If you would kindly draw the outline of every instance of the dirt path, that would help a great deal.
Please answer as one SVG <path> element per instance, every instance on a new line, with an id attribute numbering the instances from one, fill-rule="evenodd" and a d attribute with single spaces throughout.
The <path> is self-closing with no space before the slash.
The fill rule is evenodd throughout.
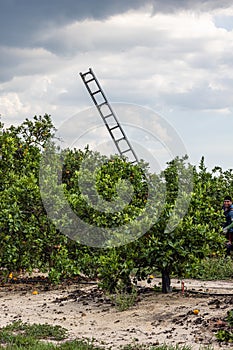
<path id="1" fill-rule="evenodd" d="M 14 285 L 10 284 L 0 287 L 0 327 L 13 321 L 20 320 L 31 323 L 45 323 L 61 325 L 69 330 L 70 339 L 79 338 L 95 338 L 97 343 L 117 349 L 121 345 L 132 343 L 159 344 L 172 344 L 191 345 L 194 350 L 198 349 L 204 345 L 211 345 L 216 349 L 229 349 L 231 345 L 219 345 L 214 334 L 222 327 L 221 321 L 225 318 L 227 311 L 233 309 L 233 281 L 204 282 L 189 280 L 184 280 L 184 293 L 181 292 L 181 281 L 172 280 L 172 285 L 176 291 L 166 295 L 154 291 L 152 287 L 161 281 L 153 278 L 151 285 L 142 284 L 137 304 L 125 311 L 118 311 L 112 304 L 111 300 L 105 297 L 95 284 L 77 284 L 50 290 L 46 287 L 41 285 Z M 226 295 L 203 295 L 198 293 L 224 294 Z M 193 313 L 194 309 L 200 309 L 198 316 Z M 37 296 L 32 294 L 32 290 L 38 290 Z"/>

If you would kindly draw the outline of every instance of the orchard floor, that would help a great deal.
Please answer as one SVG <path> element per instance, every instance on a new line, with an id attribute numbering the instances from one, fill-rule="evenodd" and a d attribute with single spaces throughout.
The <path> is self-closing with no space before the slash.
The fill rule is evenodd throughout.
<path id="1" fill-rule="evenodd" d="M 30 323 L 48 323 L 54 325 L 61 325 L 69 331 L 69 339 L 82 338 L 95 339 L 96 344 L 101 346 L 105 349 L 119 349 L 121 345 L 132 344 L 147 344 L 160 345 L 164 343 L 174 345 L 190 345 L 195 350 L 211 345 L 213 349 L 230 349 L 233 344 L 219 344 L 214 335 L 217 331 L 226 327 L 224 320 L 228 310 L 233 309 L 233 281 L 210 281 L 184 280 L 184 290 L 181 289 L 182 283 L 176 279 L 172 280 L 173 292 L 168 294 L 163 294 L 154 290 L 154 285 L 158 286 L 161 280 L 154 278 L 150 284 L 143 282 L 139 287 L 139 295 L 136 304 L 125 311 L 118 311 L 109 298 L 103 295 L 95 283 L 82 283 L 82 281 L 74 283 L 67 283 L 55 288 L 47 284 L 41 279 L 30 279 L 23 281 L 18 280 L 0 285 L 0 327 L 18 320 Z M 193 313 L 194 309 L 200 309 L 198 316 Z M 32 294 L 34 290 L 38 294 Z"/>

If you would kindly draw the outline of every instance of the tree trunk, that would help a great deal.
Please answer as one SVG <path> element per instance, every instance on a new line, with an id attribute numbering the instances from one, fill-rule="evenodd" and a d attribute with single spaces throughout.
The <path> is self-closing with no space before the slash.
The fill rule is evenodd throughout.
<path id="1" fill-rule="evenodd" d="M 172 290 L 170 283 L 170 279 L 169 272 L 167 269 L 163 269 L 162 272 L 162 292 L 165 293 L 170 293 Z"/>

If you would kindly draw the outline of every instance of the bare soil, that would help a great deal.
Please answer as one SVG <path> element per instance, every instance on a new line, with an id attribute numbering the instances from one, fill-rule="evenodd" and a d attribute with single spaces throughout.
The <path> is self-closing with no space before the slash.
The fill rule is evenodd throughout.
<path id="1" fill-rule="evenodd" d="M 220 344 L 217 340 L 215 334 L 220 329 L 227 329 L 225 319 L 228 311 L 233 309 L 233 281 L 208 281 L 186 280 L 182 281 L 172 280 L 173 292 L 166 294 L 156 292 L 154 286 L 158 286 L 161 281 L 155 278 L 149 284 L 142 282 L 138 287 L 138 297 L 135 305 L 124 311 L 118 311 L 110 298 L 103 294 L 95 282 L 85 282 L 81 281 L 66 283 L 58 287 L 52 287 L 41 277 L 23 280 L 19 278 L 0 285 L 0 323 L 1 327 L 18 320 L 30 323 L 48 323 L 54 325 L 61 325 L 69 331 L 69 339 L 82 338 L 95 339 L 96 344 L 101 345 L 106 349 L 119 349 L 121 345 L 132 344 L 143 344 L 160 345 L 165 343 L 172 345 L 191 345 L 194 350 L 210 345 L 215 349 L 230 349 L 232 344 Z M 200 310 L 198 314 L 194 314 L 193 309 Z M 34 290 L 38 294 L 33 294 Z"/>

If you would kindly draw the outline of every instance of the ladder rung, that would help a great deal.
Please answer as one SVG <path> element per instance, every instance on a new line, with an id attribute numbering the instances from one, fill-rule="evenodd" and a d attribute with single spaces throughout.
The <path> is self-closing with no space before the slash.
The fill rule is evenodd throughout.
<path id="1" fill-rule="evenodd" d="M 80 73 L 81 76 L 84 76 L 88 74 L 93 74 L 92 71 L 91 67 L 87 72 L 83 73 Z"/>
<path id="2" fill-rule="evenodd" d="M 123 154 L 130 151 L 132 152 L 132 150 L 130 148 L 126 150 L 121 152 L 121 154 Z"/>
<path id="3" fill-rule="evenodd" d="M 96 91 L 91 93 L 91 95 L 94 95 L 102 91 L 100 90 L 96 90 Z"/>
<path id="4" fill-rule="evenodd" d="M 117 125 L 111 128 L 109 128 L 109 130 L 113 130 L 119 127 L 119 125 Z"/>
<path id="5" fill-rule="evenodd" d="M 111 113 L 105 116 L 102 117 L 107 118 L 114 115 L 113 114 L 113 113 Z"/>
<path id="6" fill-rule="evenodd" d="M 114 141 L 117 142 L 118 142 L 122 140 L 125 140 L 125 137 L 123 137 Z"/>
<path id="7" fill-rule="evenodd" d="M 104 105 L 108 104 L 106 100 L 105 102 L 102 103 L 97 105 L 98 107 L 102 107 Z"/>
<path id="8" fill-rule="evenodd" d="M 134 160 L 130 162 L 133 164 L 138 162 L 137 158 L 125 134 L 113 112 L 104 93 L 95 76 L 91 68 L 90 67 L 89 71 L 80 74 L 85 85 L 88 91 L 104 122 L 120 154 L 121 155 L 128 153 L 128 157 Z M 102 113 L 101 106 L 107 106 L 110 110 L 105 109 Z M 92 81 L 96 82 L 96 86 L 87 85 Z M 124 147 L 119 141 L 125 140 Z M 113 132 L 118 127 L 121 133 L 119 131 Z M 101 95 L 95 97 L 99 92 Z M 110 117 L 114 119 L 106 119 Z M 89 74 L 88 78 L 85 76 Z M 127 152 L 132 152 L 130 154 Z"/>
<path id="9" fill-rule="evenodd" d="M 94 79 L 96 78 L 92 78 L 88 80 L 85 80 L 85 82 L 86 84 L 91 82 L 92 81 L 96 80 Z"/>

